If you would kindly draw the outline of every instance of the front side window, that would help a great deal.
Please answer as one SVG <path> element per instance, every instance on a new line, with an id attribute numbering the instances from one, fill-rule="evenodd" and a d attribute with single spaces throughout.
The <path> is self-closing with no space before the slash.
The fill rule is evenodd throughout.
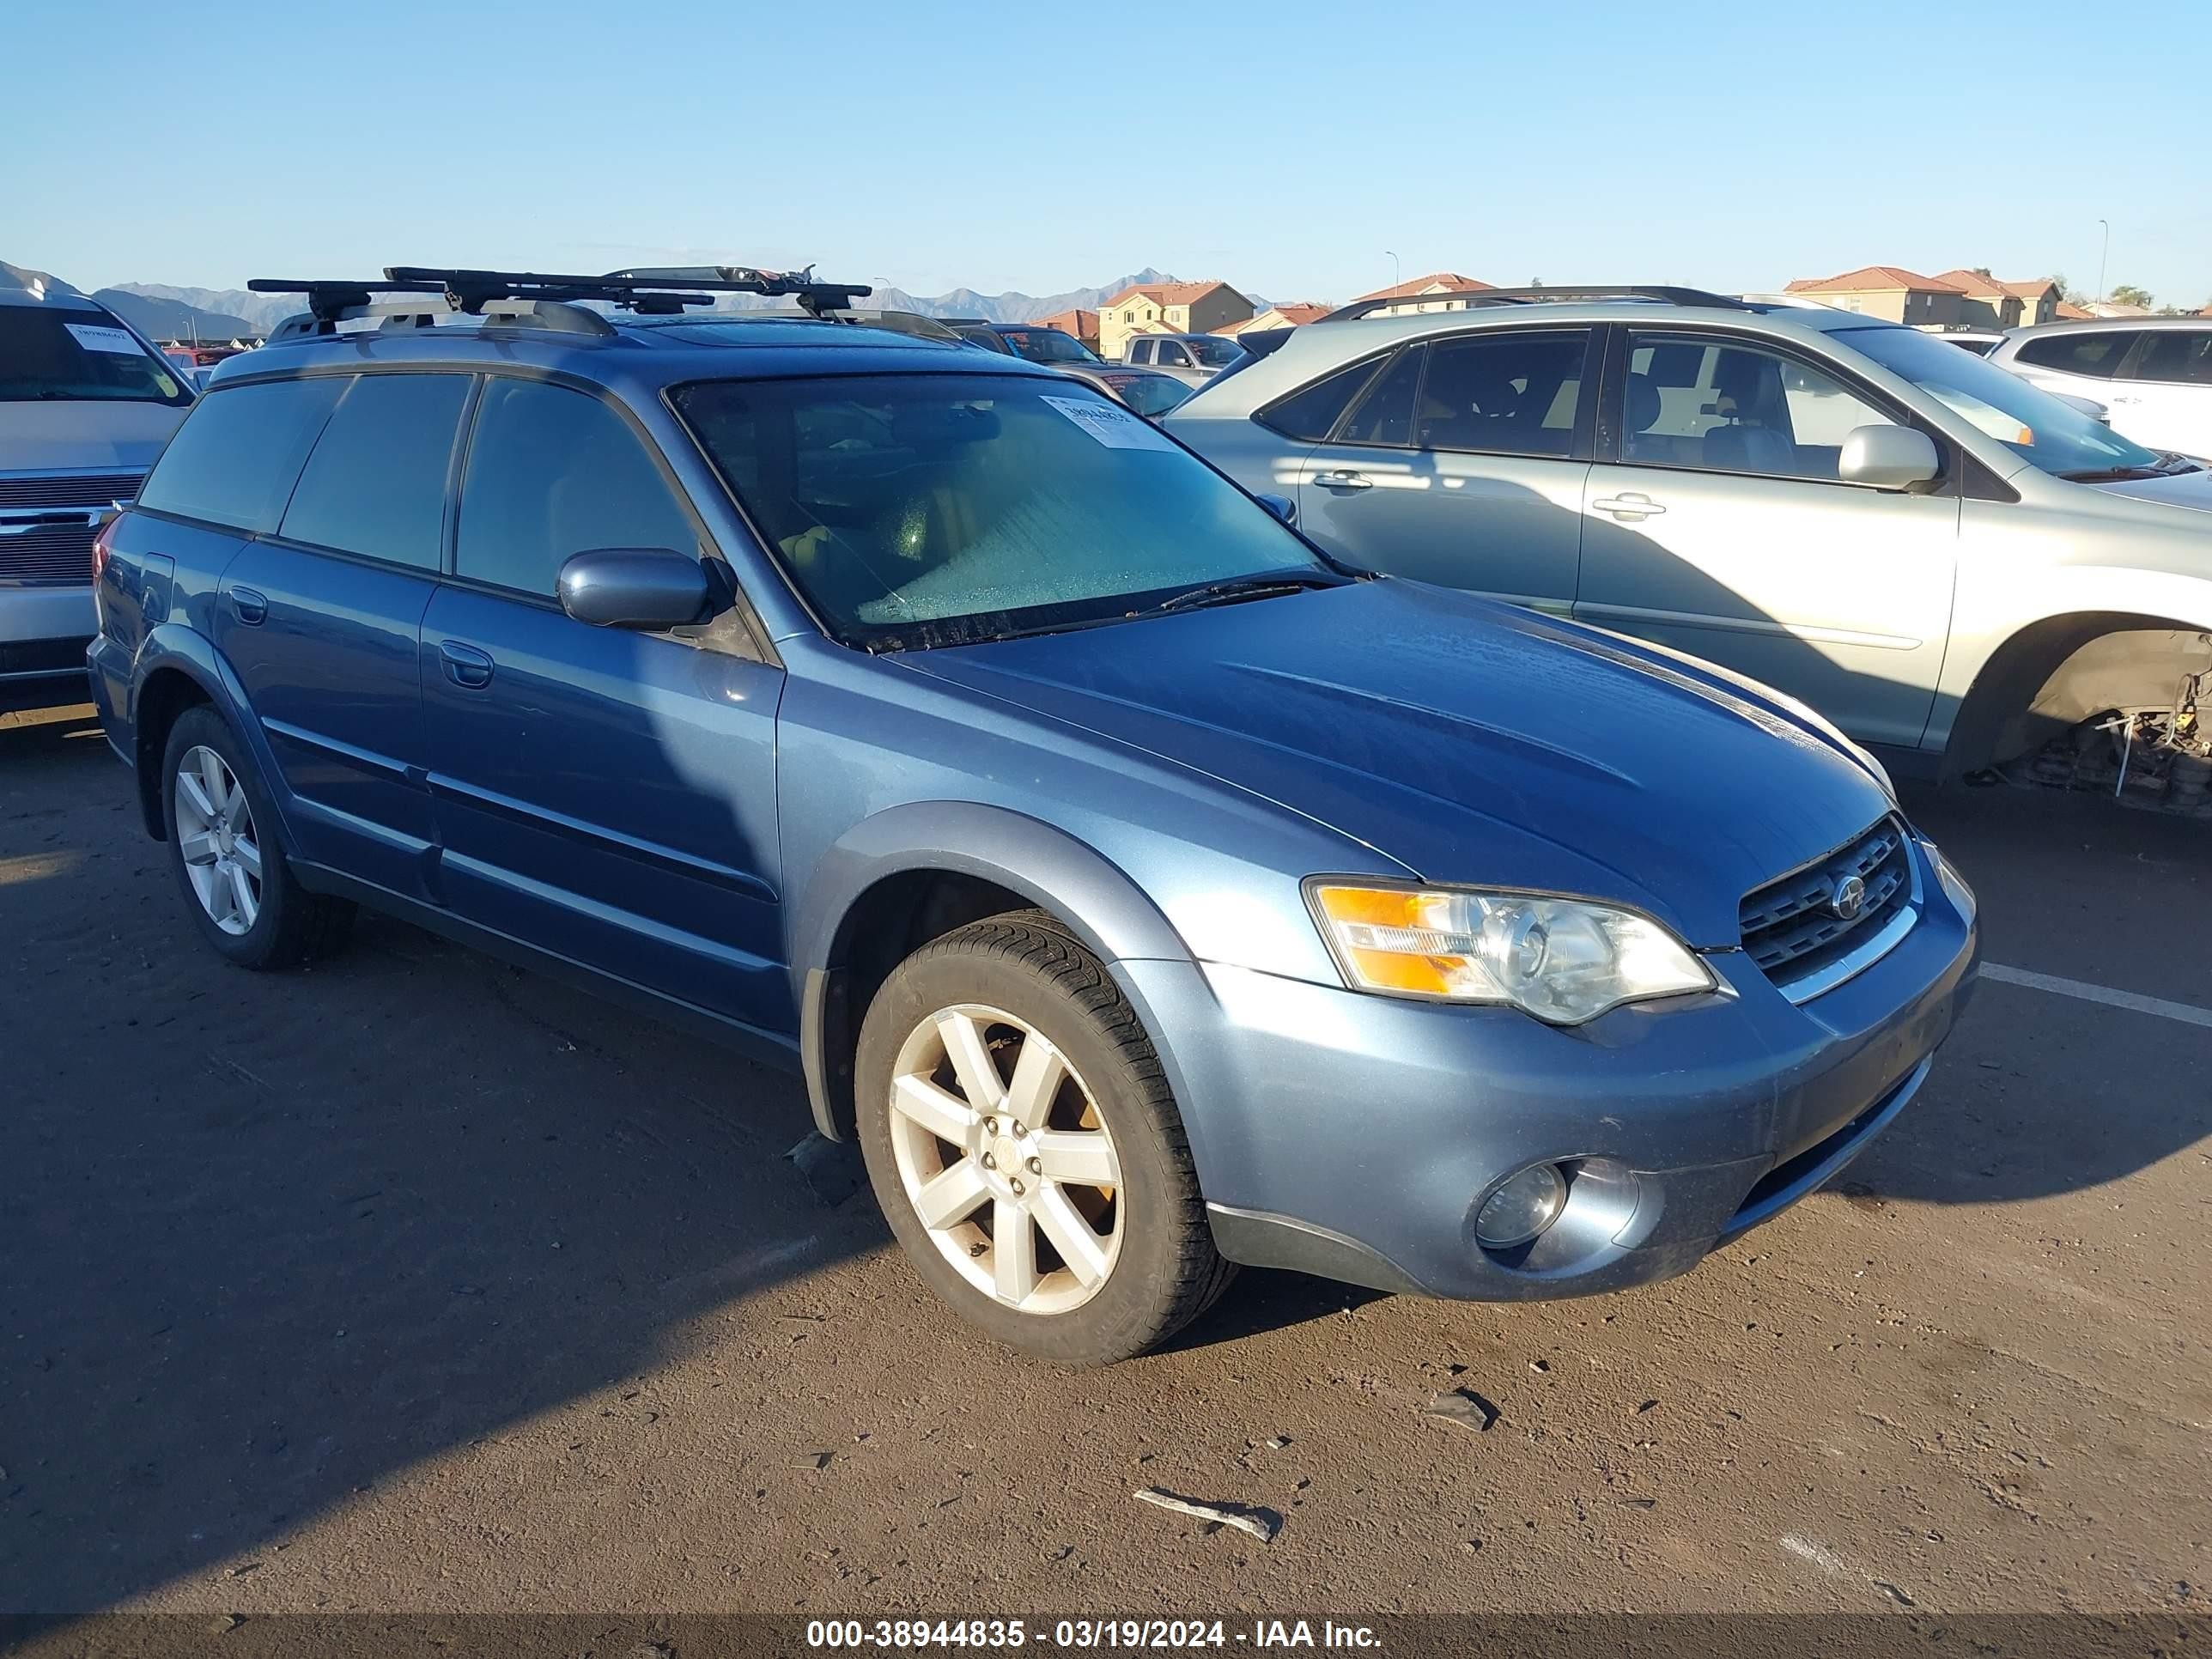
<path id="1" fill-rule="evenodd" d="M 1631 334 L 1622 412 L 1622 459 L 1628 464 L 1671 466 L 1787 478 L 1837 480 L 1844 439 L 1858 426 L 1895 424 L 1892 418 L 1822 370 L 1760 347 L 1709 337 L 1634 332 Z M 1923 334 L 1914 336 L 1969 365 L 1977 360 Z"/>
<path id="2" fill-rule="evenodd" d="M 1224 337 L 1206 336 L 1188 343 L 1200 366 L 1212 368 L 1226 368 L 1243 355 L 1243 349 L 1232 339 Z"/>
<path id="3" fill-rule="evenodd" d="M 789 578 L 836 637 L 851 644 L 898 649 L 1119 619 L 1181 593 L 1201 593 L 1216 584 L 1286 571 L 1297 580 L 1335 580 L 1302 542 L 1241 491 L 1135 415 L 1074 381 L 994 375 L 911 374 L 816 380 L 701 382 L 678 390 L 675 404 Z"/>
<path id="4" fill-rule="evenodd" d="M 459 575 L 535 595 L 552 596 L 562 563 L 577 552 L 605 548 L 665 549 L 696 553 L 697 532 L 639 437 L 610 407 L 584 392 L 535 381 L 495 377 L 486 386 L 470 448 L 459 521 L 455 566 Z"/>
<path id="5" fill-rule="evenodd" d="M 1832 331 L 1829 337 L 1840 348 L 1853 349 L 1917 386 L 1984 434 L 1994 437 L 2022 459 L 2054 475 L 2075 479 L 2128 477 L 2171 469 L 2161 458 L 1999 365 L 1958 350 L 1939 338 L 1901 327 L 1874 326 Z"/>
<path id="6" fill-rule="evenodd" d="M 2139 331 L 2113 330 L 2059 333 L 2024 341 L 2015 353 L 2015 362 L 2090 378 L 2110 378 L 2115 374 L 2140 336 Z"/>
<path id="7" fill-rule="evenodd" d="M 1432 343 L 1420 394 L 1416 441 L 1419 447 L 1491 453 L 1566 457 L 1572 447 L 1588 336 L 1583 332 L 1539 333 L 1518 331 Z"/>
<path id="8" fill-rule="evenodd" d="M 352 376 L 330 375 L 229 386 L 204 396 L 177 430 L 137 495 L 140 506 L 252 533 L 266 533 L 277 529 L 303 464 L 340 397 L 352 383 Z"/>
<path id="9" fill-rule="evenodd" d="M 2194 386 L 2212 386 L 2212 329 L 2160 331 L 2150 333 L 2128 378 Z"/>
<path id="10" fill-rule="evenodd" d="M 461 374 L 387 374 L 361 375 L 338 402 L 304 468 L 282 520 L 281 534 L 288 539 L 434 570 L 441 565 L 446 502 L 454 439 L 473 381 Z"/>
<path id="11" fill-rule="evenodd" d="M 1157 343 L 1158 362 L 1163 366 L 1176 368 L 1191 368 L 1191 357 L 1180 342 L 1163 341 Z"/>
<path id="12" fill-rule="evenodd" d="M 168 363 L 149 354 L 138 339 L 106 312 L 88 309 L 0 305 L 0 402 L 135 401 L 182 406 L 192 401 L 181 375 Z"/>

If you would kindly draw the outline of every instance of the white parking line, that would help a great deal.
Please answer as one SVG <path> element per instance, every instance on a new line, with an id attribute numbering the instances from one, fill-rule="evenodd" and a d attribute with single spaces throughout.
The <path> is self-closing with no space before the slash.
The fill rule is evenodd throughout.
<path id="1" fill-rule="evenodd" d="M 2073 980 L 1984 962 L 1980 969 L 1982 977 L 2111 1006 L 2212 1029 L 2212 1010 Z"/>

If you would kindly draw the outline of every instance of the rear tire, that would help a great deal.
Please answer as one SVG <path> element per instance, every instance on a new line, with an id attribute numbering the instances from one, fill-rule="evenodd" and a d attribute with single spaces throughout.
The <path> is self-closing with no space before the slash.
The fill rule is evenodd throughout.
<path id="1" fill-rule="evenodd" d="M 228 960 L 252 969 L 286 968 L 326 954 L 341 945 L 355 919 L 352 902 L 307 891 L 291 873 L 276 834 L 277 815 L 258 771 L 231 726 L 210 706 L 187 709 L 171 729 L 161 763 L 161 798 L 171 862 L 193 919 L 209 944 Z"/>
<path id="2" fill-rule="evenodd" d="M 1102 1365 L 1145 1352 L 1182 1328 L 1219 1297 L 1236 1271 L 1215 1249 L 1187 1138 L 1156 1053 L 1129 1005 L 1100 962 L 1038 912 L 975 922 L 921 947 L 890 974 L 870 1006 L 860 1032 L 855 1071 L 859 1139 L 875 1192 L 895 1235 L 922 1279 L 963 1316 L 1006 1345 L 1068 1365 Z"/>

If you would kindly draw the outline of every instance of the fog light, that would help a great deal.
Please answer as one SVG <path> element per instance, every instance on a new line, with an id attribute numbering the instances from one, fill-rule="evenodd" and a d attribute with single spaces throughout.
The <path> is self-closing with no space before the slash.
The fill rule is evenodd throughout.
<path id="1" fill-rule="evenodd" d="M 1477 1242 L 1490 1249 L 1503 1249 L 1525 1244 L 1540 1236 L 1557 1220 L 1566 1200 L 1567 1183 L 1559 1166 L 1547 1163 L 1527 1169 L 1510 1178 L 1483 1204 L 1474 1220 Z"/>

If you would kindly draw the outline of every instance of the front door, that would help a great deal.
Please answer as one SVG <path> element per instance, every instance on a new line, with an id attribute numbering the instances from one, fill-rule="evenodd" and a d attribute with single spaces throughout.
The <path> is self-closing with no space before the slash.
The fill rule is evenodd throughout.
<path id="1" fill-rule="evenodd" d="M 554 598 L 559 568 L 571 554 L 600 547 L 702 549 L 702 532 L 642 434 L 611 405 L 584 392 L 532 380 L 495 377 L 487 383 L 469 453 L 451 576 L 423 617 L 421 659 L 431 787 L 437 803 L 444 897 L 456 913 L 496 932 L 761 1030 L 789 1033 L 797 1025 L 782 959 L 775 810 L 775 719 L 783 677 L 731 615 L 708 627 L 655 635 L 592 627 L 567 617 Z"/>
<path id="2" fill-rule="evenodd" d="M 1839 481 L 1838 459 L 1850 429 L 1904 419 L 1835 369 L 1741 337 L 1682 331 L 1634 331 L 1607 391 L 1607 424 L 1619 459 L 1601 459 L 1588 477 L 1577 617 L 1719 663 L 1805 701 L 1861 741 L 1917 747 L 1932 710 L 1949 628 L 1960 504 L 1957 494 L 1884 491 Z"/>
<path id="3" fill-rule="evenodd" d="M 2197 456 L 2212 455 L 2212 323 L 2200 327 L 2148 330 L 2113 382 L 2106 397 L 2115 429 L 2148 447 Z"/>
<path id="4" fill-rule="evenodd" d="M 455 441 L 476 380 L 459 374 L 379 373 L 243 386 L 210 395 L 208 410 L 258 416 L 270 453 L 296 441 L 293 461 L 270 494 L 264 534 L 246 544 L 225 570 L 215 610 L 215 641 L 243 683 L 291 802 L 286 816 L 304 859 L 413 898 L 428 898 L 435 830 L 422 773 L 421 697 L 416 665 L 420 624 L 438 579 Z"/>
<path id="5" fill-rule="evenodd" d="M 1519 329 L 1456 336 L 1407 345 L 1376 371 L 1298 469 L 1298 521 L 1307 533 L 1352 563 L 1563 614 L 1574 605 L 1581 549 L 1583 486 L 1589 468 L 1588 374 L 1590 331 Z"/>

